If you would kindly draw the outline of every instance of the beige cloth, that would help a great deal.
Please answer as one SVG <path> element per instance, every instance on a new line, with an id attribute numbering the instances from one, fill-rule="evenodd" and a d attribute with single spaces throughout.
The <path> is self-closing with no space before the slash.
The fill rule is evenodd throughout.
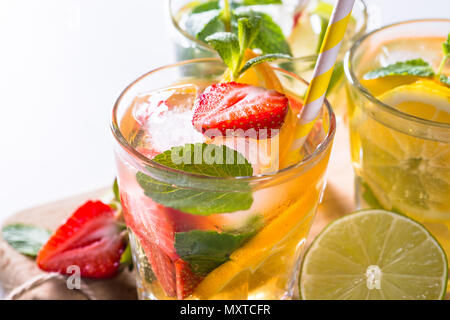
<path id="1" fill-rule="evenodd" d="M 321 205 L 310 234 L 310 240 L 318 234 L 330 221 L 354 210 L 353 199 L 353 174 L 350 162 L 347 131 L 344 126 L 340 126 L 337 133 L 332 154 L 330 161 L 328 185 Z M 134 275 L 126 270 L 114 279 L 106 280 L 83 280 L 85 285 L 81 287 L 85 294 L 77 290 L 69 290 L 63 280 L 52 280 L 43 283 L 21 295 L 19 299 L 87 299 L 86 292 L 91 298 L 100 299 L 137 299 Z M 19 222 L 47 228 L 53 230 L 69 215 L 86 200 L 98 198 L 104 195 L 108 191 L 104 189 L 62 200 L 57 202 L 22 211 L 9 218 L 4 224 L 9 224 Z M 5 294 L 18 287 L 35 277 L 46 273 L 39 270 L 33 260 L 17 252 L 0 238 L 0 285 L 4 288 Z"/>
<path id="2" fill-rule="evenodd" d="M 105 194 L 105 189 L 73 197 L 38 207 L 22 211 L 14 215 L 5 221 L 4 225 L 19 222 L 39 226 L 53 230 L 64 221 L 65 218 L 69 215 L 86 200 L 98 198 Z M 6 296 L 14 289 L 33 278 L 42 275 L 46 274 L 36 266 L 34 260 L 21 254 L 16 251 L 0 238 L 0 283 Z M 83 280 L 82 291 L 88 294 L 91 299 L 137 299 L 134 275 L 127 270 L 123 272 L 115 278 L 107 280 Z M 78 290 L 69 290 L 66 285 L 65 281 L 58 279 L 47 281 L 28 291 L 19 297 L 19 299 L 72 299 L 76 300 L 83 299 L 87 299 L 87 296 Z"/>

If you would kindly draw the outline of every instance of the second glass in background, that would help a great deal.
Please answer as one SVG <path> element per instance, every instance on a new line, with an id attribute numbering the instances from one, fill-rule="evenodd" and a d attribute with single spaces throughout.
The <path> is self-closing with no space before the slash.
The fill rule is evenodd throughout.
<path id="1" fill-rule="evenodd" d="M 317 54 L 324 36 L 328 21 L 336 1 L 332 0 L 283 0 L 283 4 L 249 6 L 249 10 L 259 11 L 268 14 L 281 28 L 289 44 L 294 60 L 290 67 L 296 73 L 308 81 L 312 78 L 312 74 L 317 58 Z M 171 33 L 177 61 L 206 57 L 216 57 L 216 53 L 213 49 L 190 33 L 185 24 L 186 18 L 194 8 L 201 4 L 214 2 L 215 0 L 194 1 L 190 0 L 167 0 L 168 6 L 168 13 L 170 21 Z M 330 85 L 327 97 L 338 116 L 343 116 L 346 110 L 343 101 L 345 101 L 344 76 L 342 60 L 345 52 L 349 49 L 353 42 L 366 33 L 368 24 L 368 12 L 364 0 L 356 0 L 347 32 L 343 41 Z"/>

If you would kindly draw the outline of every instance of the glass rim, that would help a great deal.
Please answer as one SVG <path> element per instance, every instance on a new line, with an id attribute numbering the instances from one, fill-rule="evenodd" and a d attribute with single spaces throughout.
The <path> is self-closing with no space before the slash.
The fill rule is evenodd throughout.
<path id="1" fill-rule="evenodd" d="M 195 63 L 210 62 L 219 62 L 224 63 L 218 58 L 201 58 L 182 61 L 174 64 L 171 64 L 156 68 L 142 75 L 132 82 L 122 91 L 114 104 L 110 124 L 110 128 L 115 139 L 119 143 L 120 147 L 147 166 L 175 174 L 179 174 L 197 179 L 204 179 L 208 181 L 232 181 L 237 180 L 245 182 L 266 182 L 280 177 L 278 176 L 290 173 L 301 167 L 309 164 L 323 154 L 330 147 L 336 132 L 336 118 L 331 106 L 327 99 L 324 100 L 323 106 L 325 106 L 328 114 L 327 116 L 329 129 L 325 136 L 316 147 L 313 152 L 295 164 L 277 171 L 268 173 L 251 176 L 225 177 L 219 177 L 207 176 L 183 171 L 165 166 L 150 159 L 141 154 L 132 146 L 128 142 L 122 134 L 117 117 L 117 112 L 125 94 L 139 82 L 145 78 L 153 74 L 163 70 Z M 290 76 L 308 86 L 309 83 L 294 73 L 277 67 L 271 66 L 274 70 L 282 72 Z"/>
<path id="2" fill-rule="evenodd" d="M 439 122 L 422 118 L 403 112 L 379 100 L 373 95 L 361 84 L 354 71 L 352 61 L 357 51 L 362 43 L 373 35 L 391 28 L 412 23 L 431 22 L 446 22 L 450 23 L 450 19 L 442 18 L 429 18 L 425 19 L 412 19 L 390 24 L 374 30 L 366 34 L 355 42 L 347 52 L 344 58 L 343 64 L 344 66 L 344 72 L 349 83 L 361 94 L 366 98 L 384 111 L 402 119 L 424 125 L 444 129 L 450 129 L 450 123 Z"/>
<path id="3" fill-rule="evenodd" d="M 173 12 L 172 7 L 172 2 L 175 0 L 167 0 L 167 11 L 171 22 L 174 28 L 184 37 L 193 42 L 197 45 L 203 49 L 212 53 L 216 53 L 216 51 L 208 44 L 196 38 L 184 30 L 179 24 L 176 18 L 176 13 Z M 358 39 L 365 34 L 367 28 L 368 18 L 368 13 L 367 6 L 364 0 L 357 0 L 356 5 L 360 5 L 362 7 L 363 15 L 363 24 L 352 37 L 352 39 Z M 297 57 L 292 57 L 293 61 L 303 60 L 307 61 L 312 60 L 316 60 L 319 54 L 313 54 L 309 55 Z"/>

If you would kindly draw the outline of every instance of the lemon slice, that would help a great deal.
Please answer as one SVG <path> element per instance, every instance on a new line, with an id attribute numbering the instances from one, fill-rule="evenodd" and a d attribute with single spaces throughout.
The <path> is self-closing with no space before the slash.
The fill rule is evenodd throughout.
<path id="1" fill-rule="evenodd" d="M 399 110 L 423 119 L 446 123 L 450 123 L 450 88 L 445 87 L 429 80 L 419 80 L 412 84 L 399 86 L 379 96 L 378 99 L 383 102 L 394 107 Z"/>
<path id="2" fill-rule="evenodd" d="M 298 201 L 287 208 L 263 228 L 246 244 L 232 253 L 229 261 L 221 265 L 206 276 L 194 290 L 193 298 L 202 300 L 209 299 L 273 299 L 282 296 L 285 292 L 286 288 L 292 277 L 293 264 L 297 261 L 295 257 L 305 240 L 316 208 L 314 201 L 318 196 L 316 191 L 309 191 Z"/>
<path id="3" fill-rule="evenodd" d="M 412 134 L 408 135 L 388 127 L 372 118 L 368 117 L 355 124 L 352 134 L 352 145 L 359 146 L 357 151 L 361 158 L 356 169 L 358 174 L 367 185 L 375 197 L 384 209 L 401 212 L 418 220 L 422 223 L 448 222 L 450 218 L 450 203 L 448 199 L 450 192 L 450 149 L 448 143 L 423 139 L 414 136 L 415 126 L 411 125 Z M 411 84 L 399 86 L 379 96 L 378 99 L 404 112 L 420 118 L 446 123 L 450 123 L 450 89 L 428 80 L 421 80 Z"/>
<path id="4" fill-rule="evenodd" d="M 275 90 L 281 93 L 285 92 L 284 91 L 283 86 L 272 68 L 269 64 L 265 62 L 255 66 L 249 69 L 241 75 L 236 81 L 237 82 L 262 87 L 269 89 Z M 258 55 L 248 48 L 245 52 L 243 65 L 247 61 L 258 56 Z M 224 74 L 221 80 L 223 82 L 227 82 L 232 81 L 232 73 L 230 69 L 227 69 Z"/>
<path id="5" fill-rule="evenodd" d="M 405 216 L 382 210 L 365 210 L 344 217 L 330 224 L 314 241 L 305 255 L 303 263 L 299 282 L 300 294 L 303 299 L 314 300 L 322 299 L 339 300 L 389 300 L 410 299 L 427 300 L 442 299 L 445 295 L 447 283 L 447 261 L 444 251 L 432 235 L 420 224 Z"/>

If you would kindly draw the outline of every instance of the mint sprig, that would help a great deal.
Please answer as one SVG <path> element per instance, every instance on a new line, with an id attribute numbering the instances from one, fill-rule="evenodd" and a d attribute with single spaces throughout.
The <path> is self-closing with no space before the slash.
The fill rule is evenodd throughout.
<path id="1" fill-rule="evenodd" d="M 225 232 L 219 233 L 215 231 L 210 231 L 194 230 L 192 231 L 176 233 L 174 246 L 180 258 L 189 263 L 193 272 L 200 275 L 204 276 L 222 264 L 229 260 L 231 253 L 240 247 L 253 236 L 256 232 L 249 232 L 238 234 L 229 233 Z"/>
<path id="2" fill-rule="evenodd" d="M 205 39 L 218 32 L 229 32 L 234 33 L 238 38 L 238 24 L 240 18 L 247 18 L 258 17 L 261 19 L 260 30 L 256 37 L 248 47 L 254 49 L 259 49 L 262 54 L 283 53 L 283 54 L 292 55 L 290 47 L 280 27 L 269 15 L 262 12 L 255 11 L 254 6 L 282 4 L 282 0 L 247 0 L 233 1 L 229 0 L 219 1 L 215 0 L 209 2 L 203 3 L 193 8 L 185 23 L 185 28 L 187 32 L 204 42 L 209 42 Z"/>
<path id="3" fill-rule="evenodd" d="M 204 184 L 201 189 L 198 185 L 192 186 L 187 183 L 176 185 L 152 177 L 142 172 L 137 172 L 136 177 L 137 181 L 144 191 L 144 193 L 154 201 L 161 204 L 187 213 L 206 216 L 212 214 L 225 213 L 249 209 L 253 202 L 252 192 L 248 183 L 237 180 L 230 181 L 227 185 L 227 191 L 214 191 L 213 185 L 210 192 Z M 162 153 L 153 158 L 154 161 L 168 167 L 186 172 L 213 177 L 225 177 L 250 176 L 254 173 L 251 164 L 238 152 L 225 146 L 212 145 L 197 143 L 173 148 Z M 213 163 L 205 160 L 205 154 L 209 154 L 212 159 L 218 159 Z M 153 168 L 147 168 L 150 173 L 159 174 Z"/>
<path id="4" fill-rule="evenodd" d="M 385 77 L 387 76 L 400 75 L 400 76 L 407 75 L 422 77 L 435 77 L 439 81 L 445 85 L 450 86 L 450 78 L 447 76 L 442 74 L 443 69 L 447 61 L 450 57 L 450 32 L 443 44 L 442 42 L 443 58 L 439 66 L 437 72 L 435 72 L 429 63 L 420 58 L 417 59 L 394 63 L 387 66 L 373 70 L 367 73 L 363 77 L 363 79 L 370 80 Z"/>
<path id="5" fill-rule="evenodd" d="M 4 240 L 16 250 L 21 253 L 28 256 L 32 257 L 36 257 L 38 253 L 41 248 L 48 240 L 51 235 L 51 232 L 45 229 L 29 225 L 18 223 L 20 224 L 16 224 L 8 225 L 2 228 L 2 236 Z"/>
<path id="6" fill-rule="evenodd" d="M 364 77 L 365 80 L 370 80 L 388 76 L 399 75 L 409 75 L 425 77 L 430 77 L 435 74 L 432 68 L 429 63 L 420 58 L 418 59 L 410 60 L 402 62 L 398 62 L 384 67 L 373 70 L 365 74 Z"/>
<path id="7" fill-rule="evenodd" d="M 199 13 L 193 14 L 188 18 L 185 24 L 185 27 L 188 32 L 195 35 L 200 41 L 206 42 L 206 39 L 208 36 L 217 32 L 225 32 L 225 27 L 222 20 L 222 10 L 218 9 L 209 10 L 203 11 Z"/>
<path id="8" fill-rule="evenodd" d="M 283 54 L 268 54 L 266 55 L 258 56 L 247 61 L 239 72 L 241 74 L 243 73 L 252 67 L 253 67 L 264 62 L 268 62 L 282 59 L 286 59 L 287 60 L 291 58 L 289 55 Z"/>
<path id="9" fill-rule="evenodd" d="M 237 22 L 241 18 L 252 18 L 257 17 L 261 19 L 259 31 L 250 47 L 252 49 L 259 49 L 264 54 L 280 53 L 292 56 L 290 46 L 286 39 L 280 26 L 273 20 L 271 16 L 265 13 L 259 12 L 247 7 L 243 7 L 235 10 L 235 17 Z M 237 27 L 236 21 L 233 26 Z"/>
<path id="10" fill-rule="evenodd" d="M 240 52 L 240 46 L 239 41 L 236 35 L 232 33 L 228 32 L 218 32 L 206 38 L 206 40 L 218 53 L 224 62 L 233 72 L 239 68 L 239 63 L 241 59 Z"/>
<path id="11" fill-rule="evenodd" d="M 260 32 L 260 27 L 262 19 L 258 16 L 251 16 L 247 18 L 239 18 L 237 27 L 238 31 L 237 32 L 238 36 L 230 32 L 218 32 L 206 38 L 206 40 L 218 53 L 231 71 L 233 80 L 238 78 L 245 71 L 254 66 L 263 62 L 272 61 L 276 59 L 290 59 L 290 56 L 283 54 L 266 54 L 250 60 L 243 66 L 242 65 L 246 49 L 250 48 Z"/>

